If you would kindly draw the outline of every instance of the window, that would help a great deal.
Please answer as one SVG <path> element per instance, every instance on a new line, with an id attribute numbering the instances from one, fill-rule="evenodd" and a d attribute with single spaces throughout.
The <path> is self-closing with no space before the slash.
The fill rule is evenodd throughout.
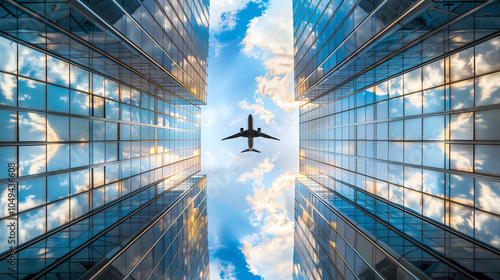
<path id="1" fill-rule="evenodd" d="M 55 111 L 68 113 L 69 111 L 69 90 L 64 88 L 52 85 L 47 85 L 47 109 L 51 111 Z"/>
<path id="2" fill-rule="evenodd" d="M 10 111 L 0 110 L 0 132 L 1 130 L 0 137 L 0 141 L 9 141 L 13 142 L 17 141 L 17 112 L 15 111 Z"/>
<path id="3" fill-rule="evenodd" d="M 0 87 L 0 104 L 12 106 L 17 106 L 17 77 L 13 75 L 5 74 L 0 72 L 0 81 L 2 81 L 2 83 Z"/>
<path id="4" fill-rule="evenodd" d="M 23 107 L 33 109 L 46 110 L 46 87 L 45 83 L 39 82 L 32 80 L 21 78 L 19 78 L 18 83 L 18 95 L 19 107 Z"/>
<path id="5" fill-rule="evenodd" d="M 46 61 L 46 55 L 40 52 L 28 47 L 22 45 L 18 45 L 18 56 L 19 70 L 19 74 L 31 78 L 45 81 Z"/>
<path id="6" fill-rule="evenodd" d="M 51 56 L 47 56 L 47 82 L 57 84 L 59 85 L 68 87 L 69 85 L 69 65 L 68 63 L 58 59 Z"/>

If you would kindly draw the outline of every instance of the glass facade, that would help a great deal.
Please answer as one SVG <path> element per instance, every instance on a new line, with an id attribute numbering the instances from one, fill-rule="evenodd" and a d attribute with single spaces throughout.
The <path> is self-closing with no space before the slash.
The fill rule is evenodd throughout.
<path id="1" fill-rule="evenodd" d="M 208 266 L 206 206 L 206 178 L 200 175 L 200 107 L 206 100 L 206 65 L 208 54 L 208 1 L 85 1 L 53 2 L 41 1 L 0 1 L 0 132 L 0 163 L 5 169 L 0 174 L 0 225 L 5 233 L 0 236 L 0 274 L 6 279 L 126 279 L 169 279 L 173 278 L 208 279 Z"/>
<path id="2" fill-rule="evenodd" d="M 500 277 L 500 212 L 494 207 L 500 200 L 499 142 L 500 88 L 500 3 L 493 1 L 435 3 L 428 1 L 312 1 L 295 0 L 294 5 L 295 88 L 296 99 L 302 102 L 300 110 L 300 171 L 306 177 L 297 181 L 294 274 L 295 279 L 382 279 L 425 278 L 496 279 Z M 340 218 L 345 224 L 341 230 L 336 227 Z M 410 273 L 401 276 L 402 270 Z"/>

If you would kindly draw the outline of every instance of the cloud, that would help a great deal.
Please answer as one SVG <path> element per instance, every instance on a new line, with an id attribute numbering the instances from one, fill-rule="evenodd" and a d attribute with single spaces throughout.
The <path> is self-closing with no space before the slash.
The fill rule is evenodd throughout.
<path id="1" fill-rule="evenodd" d="M 266 124 L 269 124 L 274 117 L 275 119 L 275 116 L 273 112 L 269 109 L 265 109 L 262 99 L 259 97 L 255 99 L 256 103 L 250 104 L 246 99 L 239 102 L 239 107 L 244 110 L 253 111 L 253 113 L 259 115 L 259 119 L 265 120 Z"/>
<path id="2" fill-rule="evenodd" d="M 299 107 L 299 103 L 294 101 L 293 84 L 293 70 L 294 66 L 293 51 L 293 30 L 291 8 L 291 2 L 284 0 L 271 0 L 267 9 L 262 16 L 252 19 L 250 23 L 245 37 L 242 43 L 244 46 L 243 51 L 246 55 L 262 59 L 267 72 L 264 76 L 260 76 L 256 78 L 257 88 L 255 92 L 257 97 L 269 97 L 276 105 L 285 110 L 289 111 Z"/>
<path id="3" fill-rule="evenodd" d="M 211 259 L 209 264 L 211 273 L 210 278 L 213 280 L 237 280 L 236 275 L 234 263 L 223 261 L 217 258 L 213 258 L 215 259 Z M 215 272 L 217 273 L 212 273 Z"/>
<path id="4" fill-rule="evenodd" d="M 293 220 L 287 215 L 293 211 L 294 179 L 300 175 L 287 172 L 278 177 L 266 191 L 265 187 L 255 188 L 253 196 L 246 196 L 253 212 L 250 218 L 251 223 L 255 226 L 260 226 L 260 230 L 259 234 L 248 235 L 241 239 L 242 247 L 240 248 L 245 257 L 249 270 L 256 275 L 261 275 L 263 279 L 291 279 L 292 267 L 293 245 Z"/>
<path id="5" fill-rule="evenodd" d="M 238 13 L 247 6 L 250 2 L 260 3 L 260 0 L 218 0 L 210 2 L 210 32 L 217 34 L 227 31 L 233 30 L 236 26 L 236 22 Z"/>
<path id="6" fill-rule="evenodd" d="M 213 162 L 215 161 L 215 157 L 213 156 L 211 152 L 205 152 L 205 154 L 207 158 L 207 159 L 209 162 Z"/>
<path id="7" fill-rule="evenodd" d="M 205 127 L 210 127 L 214 120 L 214 116 L 212 115 L 208 117 L 205 124 Z"/>
<path id="8" fill-rule="evenodd" d="M 247 30 L 245 38 L 243 39 L 244 51 L 248 56 L 261 57 L 269 54 L 284 56 L 293 56 L 293 29 L 291 1 L 285 0 L 270 0 L 269 5 L 265 12 L 259 17 L 252 19 Z"/>
<path id="9" fill-rule="evenodd" d="M 249 180 L 254 179 L 254 184 L 260 186 L 262 186 L 263 175 L 272 171 L 274 167 L 274 164 L 268 159 L 270 158 L 265 158 L 263 162 L 259 163 L 258 162 L 258 167 L 254 168 L 252 172 L 246 172 L 240 175 L 238 179 L 238 182 L 246 183 Z"/>

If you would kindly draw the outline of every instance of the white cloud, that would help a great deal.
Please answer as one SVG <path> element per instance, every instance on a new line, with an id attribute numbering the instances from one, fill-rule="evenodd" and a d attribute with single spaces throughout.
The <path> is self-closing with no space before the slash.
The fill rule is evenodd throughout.
<path id="1" fill-rule="evenodd" d="M 214 259 L 211 259 L 209 264 L 210 268 L 210 279 L 215 280 L 235 280 L 237 279 L 235 273 L 235 268 L 234 264 L 230 262 L 222 261 L 221 260 L 217 258 L 212 258 Z"/>
<path id="2" fill-rule="evenodd" d="M 208 117 L 205 124 L 205 127 L 210 127 L 214 120 L 214 116 L 212 115 Z"/>
<path id="3" fill-rule="evenodd" d="M 268 159 L 270 158 L 265 158 L 263 162 L 259 163 L 258 162 L 258 167 L 253 168 L 253 172 L 246 172 L 240 175 L 238 179 L 238 182 L 246 183 L 249 180 L 253 179 L 255 185 L 262 186 L 262 184 L 263 176 L 267 173 L 271 172 L 274 168 L 274 164 Z"/>
<path id="4" fill-rule="evenodd" d="M 298 108 L 299 103 L 294 101 L 293 82 L 293 68 L 294 64 L 293 55 L 293 47 L 291 2 L 284 0 L 270 0 L 268 9 L 264 12 L 262 16 L 252 19 L 243 42 L 244 47 L 243 52 L 249 56 L 262 59 L 267 72 L 264 76 L 260 76 L 256 78 L 257 85 L 256 96 L 267 96 L 279 107 L 287 111 Z"/>
<path id="5" fill-rule="evenodd" d="M 255 187 L 253 196 L 246 196 L 253 212 L 250 218 L 251 222 L 254 226 L 260 226 L 260 233 L 246 236 L 240 240 L 242 244 L 241 250 L 245 257 L 249 269 L 253 274 L 262 276 L 263 279 L 291 279 L 292 267 L 293 245 L 293 220 L 287 215 L 293 211 L 293 199 L 294 181 L 297 174 L 287 172 L 277 178 L 266 191 L 263 186 L 259 189 Z"/>
<path id="6" fill-rule="evenodd" d="M 234 29 L 236 25 L 237 16 L 240 11 L 246 7 L 249 3 L 253 2 L 260 3 L 260 0 L 213 0 L 210 4 L 210 32 L 217 34 L 225 31 L 229 31 Z"/>
<path id="7" fill-rule="evenodd" d="M 256 103 L 250 104 L 246 99 L 239 102 L 239 107 L 244 110 L 253 111 L 253 113 L 259 115 L 259 119 L 265 120 L 266 124 L 269 124 L 274 117 L 275 119 L 275 116 L 273 112 L 269 109 L 265 109 L 262 99 L 259 97 L 255 99 Z"/>
<path id="8" fill-rule="evenodd" d="M 205 154 L 207 158 L 207 159 L 209 162 L 213 162 L 215 161 L 215 157 L 213 156 L 211 152 L 205 152 Z"/>

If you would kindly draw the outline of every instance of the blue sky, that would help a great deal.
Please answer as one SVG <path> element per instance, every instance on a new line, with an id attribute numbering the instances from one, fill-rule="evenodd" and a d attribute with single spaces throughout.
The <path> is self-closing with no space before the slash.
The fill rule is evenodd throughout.
<path id="1" fill-rule="evenodd" d="M 208 95 L 208 105 L 202 107 L 202 172 L 208 175 L 208 212 L 211 279 L 290 279 L 292 271 L 293 233 L 293 201 L 294 179 L 298 172 L 298 103 L 293 101 L 293 61 L 291 0 L 212 0 L 211 5 Z M 281 141 L 256 139 L 254 147 L 263 153 L 239 153 L 247 148 L 246 139 L 241 138 L 221 142 L 220 139 L 238 132 L 240 127 L 246 128 L 248 114 L 253 114 L 255 127 L 261 127 L 264 132 L 281 139 Z"/>

